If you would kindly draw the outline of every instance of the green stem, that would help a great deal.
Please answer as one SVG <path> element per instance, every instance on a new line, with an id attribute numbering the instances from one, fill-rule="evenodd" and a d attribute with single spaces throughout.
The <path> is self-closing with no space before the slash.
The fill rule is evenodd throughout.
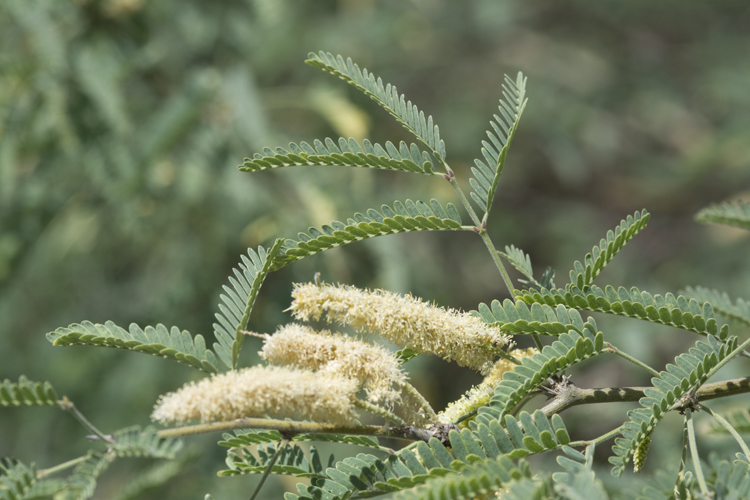
<path id="1" fill-rule="evenodd" d="M 447 172 L 444 177 L 448 180 L 459 198 L 462 204 L 469 214 L 475 226 L 474 230 L 479 230 L 481 227 L 481 222 L 470 202 L 460 187 L 454 173 L 446 163 L 445 165 Z"/>
<path id="2" fill-rule="evenodd" d="M 620 426 L 592 440 L 583 441 L 578 441 L 570 442 L 567 446 L 575 447 L 579 446 L 584 447 L 591 445 L 597 445 L 612 438 L 618 434 L 619 434 L 623 426 Z"/>
<path id="3" fill-rule="evenodd" d="M 289 441 L 286 438 L 277 445 L 277 449 L 274 455 L 264 471 L 256 488 L 250 498 L 250 500 L 255 500 L 272 469 L 279 457 L 282 451 L 287 445 Z"/>
<path id="4" fill-rule="evenodd" d="M 75 466 L 82 462 L 86 461 L 90 456 L 89 454 L 67 461 L 56 466 L 50 468 L 37 471 L 37 477 L 41 479 L 58 472 Z"/>
<path id="5" fill-rule="evenodd" d="M 702 494 L 707 495 L 709 492 L 705 478 L 701 466 L 696 443 L 695 438 L 695 432 L 691 409 L 687 408 L 685 411 L 685 417 L 691 455 L 693 464 L 700 489 Z"/>
<path id="6" fill-rule="evenodd" d="M 706 411 L 724 427 L 734 438 L 737 441 L 746 457 L 750 460 L 750 449 L 740 435 L 732 425 L 725 419 L 719 414 L 715 412 L 706 406 L 700 405 L 701 409 Z"/>
<path id="7" fill-rule="evenodd" d="M 106 443 L 112 443 L 112 437 L 104 434 L 89 421 L 76 407 L 73 402 L 68 399 L 67 396 L 63 396 L 62 400 L 57 402 L 64 411 L 69 411 L 84 427 L 95 435 L 101 440 Z"/>
<path id="8" fill-rule="evenodd" d="M 401 388 L 415 401 L 419 404 L 421 409 L 425 411 L 427 419 L 431 422 L 435 422 L 437 420 L 437 416 L 433 408 L 420 392 L 415 389 L 414 386 L 407 382 L 405 382 Z"/>
<path id="9" fill-rule="evenodd" d="M 372 404 L 366 402 L 355 398 L 354 402 L 354 406 L 359 408 L 372 414 L 377 415 L 402 427 L 407 427 L 408 425 L 405 421 L 396 415 L 389 411 L 379 406 Z"/>
<path id="10" fill-rule="evenodd" d="M 628 354 L 611 344 L 610 342 L 605 343 L 607 348 L 610 352 L 619 356 L 627 360 L 643 369 L 648 372 L 652 375 L 658 377 L 660 376 L 659 372 L 637 359 Z"/>

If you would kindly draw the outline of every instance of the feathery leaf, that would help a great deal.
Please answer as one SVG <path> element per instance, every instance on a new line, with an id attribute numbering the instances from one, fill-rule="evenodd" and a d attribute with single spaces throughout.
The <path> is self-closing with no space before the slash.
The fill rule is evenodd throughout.
<path id="1" fill-rule="evenodd" d="M 214 315 L 218 322 L 213 324 L 215 336 L 217 341 L 213 346 L 220 360 L 230 369 L 235 369 L 244 337 L 240 332 L 246 328 L 256 297 L 265 278 L 271 270 L 284 242 L 284 239 L 277 239 L 272 247 L 268 250 L 260 246 L 257 252 L 252 249 L 247 249 L 248 256 L 242 255 L 239 269 L 235 268 L 229 278 L 232 288 L 224 284 L 223 288 L 226 293 L 221 295 L 220 312 Z"/>
<path id="2" fill-rule="evenodd" d="M 320 229 L 310 228 L 307 233 L 299 233 L 298 240 L 285 239 L 282 250 L 275 259 L 272 269 L 276 270 L 288 264 L 313 254 L 348 243 L 378 236 L 411 231 L 434 230 L 461 230 L 461 220 L 455 207 L 449 203 L 444 209 L 434 198 L 429 205 L 420 201 L 414 202 L 408 199 L 405 203 L 395 202 L 392 208 L 384 204 L 379 212 L 373 209 L 369 209 L 366 216 L 358 212 L 345 223 L 338 221 L 334 221 Z"/>
<path id="3" fill-rule="evenodd" d="M 554 308 L 546 304 L 533 303 L 530 308 L 525 302 L 519 301 L 515 303 L 507 299 L 501 304 L 498 300 L 494 300 L 490 306 L 480 302 L 477 311 L 472 311 L 472 315 L 480 318 L 490 324 L 498 324 L 503 331 L 513 334 L 525 334 L 558 335 L 566 333 L 571 329 L 583 334 L 584 322 L 577 310 L 561 304 Z"/>
<path id="4" fill-rule="evenodd" d="M 134 457 L 157 458 L 173 459 L 178 451 L 182 448 L 182 441 L 178 439 L 168 438 L 161 437 L 154 428 L 150 427 L 142 430 L 139 426 L 133 426 L 115 431 L 112 436 L 113 441 L 111 446 L 116 455 L 120 457 Z"/>
<path id="5" fill-rule="evenodd" d="M 25 498 L 26 494 L 34 485 L 37 481 L 36 469 L 33 463 L 28 466 L 19 461 L 3 457 L 0 461 L 0 500 L 21 500 Z"/>
<path id="6" fill-rule="evenodd" d="M 404 94 L 399 94 L 396 87 L 389 84 L 384 84 L 381 78 L 375 76 L 366 69 L 361 70 L 349 57 L 346 61 L 342 57 L 321 51 L 317 54 L 310 52 L 306 63 L 339 77 L 365 94 L 382 107 L 409 131 L 416 136 L 425 147 L 440 161 L 445 158 L 445 144 L 440 138 L 438 126 L 434 124 L 432 116 L 427 116 L 410 101 L 406 101 Z"/>
<path id="7" fill-rule="evenodd" d="M 616 439 L 613 448 L 614 455 L 608 459 L 613 464 L 612 475 L 619 476 L 643 441 L 649 439 L 655 427 L 664 416 L 679 400 L 681 396 L 690 390 L 701 386 L 707 379 L 711 370 L 737 347 L 737 336 L 728 337 L 724 342 L 710 334 L 705 341 L 699 341 L 686 353 L 676 356 L 674 364 L 668 364 L 665 371 L 660 372 L 660 376 L 651 378 L 653 387 L 645 390 L 645 396 L 639 400 L 641 407 L 628 412 L 629 420 L 623 425 L 621 433 L 623 437 Z"/>
<path id="8" fill-rule="evenodd" d="M 475 160 L 475 166 L 471 168 L 474 177 L 469 180 L 472 187 L 471 197 L 485 213 L 485 220 L 490 210 L 510 145 L 527 102 L 525 95 L 526 78 L 519 72 L 515 82 L 506 75 L 505 83 L 502 87 L 505 100 L 500 100 L 499 110 L 500 115 L 494 114 L 495 120 L 491 122 L 492 130 L 486 131 L 490 142 L 483 140 L 481 152 L 484 160 Z"/>
<path id="9" fill-rule="evenodd" d="M 150 354 L 179 362 L 208 373 L 217 373 L 217 361 L 213 352 L 206 348 L 204 338 L 200 335 L 192 336 L 188 331 L 180 331 L 175 325 L 169 331 L 165 326 L 160 324 L 155 327 L 149 326 L 142 330 L 136 323 L 131 324 L 128 331 L 109 321 L 103 325 L 86 321 L 80 324 L 73 324 L 66 328 L 60 328 L 47 334 L 47 339 L 57 346 L 77 345 L 82 346 L 103 346 Z"/>
<path id="10" fill-rule="evenodd" d="M 699 287 L 687 287 L 684 292 L 688 296 L 695 298 L 701 304 L 710 303 L 714 311 L 730 319 L 744 324 L 750 326 L 750 303 L 739 297 L 734 304 L 733 304 L 728 294 L 698 286 Z"/>
<path id="11" fill-rule="evenodd" d="M 6 379 L 0 384 L 0 406 L 39 405 L 53 405 L 57 404 L 57 396 L 54 389 L 49 382 L 40 383 L 28 380 L 25 376 L 21 375 L 17 384 Z"/>
<path id="12" fill-rule="evenodd" d="M 594 279 L 622 248 L 628 242 L 646 226 L 651 216 L 645 209 L 622 221 L 614 232 L 610 230 L 598 246 L 593 247 L 592 252 L 586 255 L 583 264 L 579 261 L 574 262 L 574 269 L 570 271 L 571 284 L 581 289 L 591 284 Z"/>
<path id="13" fill-rule="evenodd" d="M 750 203 L 741 201 L 733 203 L 726 202 L 721 204 L 713 204 L 703 209 L 696 214 L 695 219 L 700 222 L 729 225 L 746 229 L 750 229 Z"/>
<path id="14" fill-rule="evenodd" d="M 324 166 L 333 165 L 371 168 L 436 175 L 433 171 L 432 161 L 428 153 L 421 151 L 416 144 L 408 145 L 402 141 L 398 148 L 388 140 L 384 147 L 379 144 L 373 144 L 366 138 L 361 146 L 353 137 L 347 140 L 343 137 L 338 139 L 338 144 L 328 137 L 323 141 L 317 140 L 311 145 L 306 142 L 298 144 L 290 143 L 287 149 L 279 147 L 274 150 L 265 147 L 262 154 L 257 153 L 251 158 L 246 158 L 239 170 L 247 172 L 254 172 L 262 170 L 293 166 L 313 165 Z"/>
<path id="15" fill-rule="evenodd" d="M 729 330 L 727 324 L 719 328 L 710 303 L 706 303 L 702 306 L 694 299 L 689 300 L 683 296 L 676 297 L 670 293 L 664 295 L 652 295 L 635 287 L 628 290 L 622 287 L 616 290 L 608 285 L 604 290 L 595 285 L 591 285 L 582 290 L 574 286 L 564 289 L 543 289 L 514 290 L 514 296 L 530 305 L 537 303 L 555 307 L 562 304 L 570 308 L 619 315 L 672 326 L 704 335 L 716 335 L 721 339 L 726 338 Z"/>
<path id="16" fill-rule="evenodd" d="M 541 284 L 533 277 L 533 270 L 529 255 L 522 250 L 512 245 L 509 246 L 505 245 L 505 252 L 498 252 L 499 255 L 503 257 L 529 280 L 531 284 L 541 288 Z"/>

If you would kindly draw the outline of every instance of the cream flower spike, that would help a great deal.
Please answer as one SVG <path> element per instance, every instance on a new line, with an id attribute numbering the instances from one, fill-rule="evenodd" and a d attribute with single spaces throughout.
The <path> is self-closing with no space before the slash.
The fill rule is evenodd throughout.
<path id="1" fill-rule="evenodd" d="M 180 424 L 195 420 L 202 422 L 227 421 L 245 417 L 269 417 L 308 419 L 319 422 L 346 423 L 356 418 L 353 403 L 358 387 L 357 382 L 339 375 L 308 372 L 279 367 L 256 366 L 239 371 L 231 371 L 187 384 L 177 391 L 160 397 L 151 416 L 153 420 L 166 424 L 175 422 Z"/>
<path id="2" fill-rule="evenodd" d="M 494 393 L 495 388 L 502 379 L 503 374 L 507 372 L 512 371 L 516 364 L 506 359 L 500 359 L 495 364 L 490 374 L 478 385 L 471 388 L 459 399 L 449 404 L 444 411 L 440 412 L 437 416 L 439 422 L 444 423 L 455 423 L 459 418 L 488 403 Z M 520 361 L 523 358 L 532 356 L 540 351 L 535 348 L 529 348 L 525 349 L 516 349 L 509 353 Z"/>
<path id="3" fill-rule="evenodd" d="M 316 332 L 313 328 L 297 324 L 290 324 L 280 327 L 275 334 L 266 337 L 265 345 L 259 353 L 262 359 L 277 365 L 294 366 L 301 369 L 312 370 L 344 376 L 358 381 L 367 393 L 369 399 L 374 402 L 379 401 L 389 404 L 398 402 L 400 389 L 406 380 L 397 360 L 386 348 L 354 339 L 344 335 L 337 335 L 327 331 Z M 394 383 L 399 387 L 395 390 Z"/>
<path id="4" fill-rule="evenodd" d="M 295 285 L 292 295 L 294 300 L 290 308 L 296 318 L 302 320 L 317 320 L 323 317 L 328 321 L 351 326 L 358 330 L 376 333 L 393 343 L 424 353 L 430 353 L 455 361 L 461 366 L 470 367 L 485 374 L 492 369 L 495 356 L 492 349 L 509 344 L 509 337 L 500 330 L 467 313 L 437 307 L 413 296 L 401 296 L 391 292 L 380 290 L 369 291 L 347 286 L 309 283 Z"/>

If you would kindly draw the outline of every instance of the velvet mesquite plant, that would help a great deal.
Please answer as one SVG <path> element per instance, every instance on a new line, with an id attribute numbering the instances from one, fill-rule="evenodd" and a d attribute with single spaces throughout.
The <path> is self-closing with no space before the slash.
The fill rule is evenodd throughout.
<path id="1" fill-rule="evenodd" d="M 677 474 L 659 473 L 645 486 L 628 481 L 625 486 L 642 490 L 640 498 L 747 498 L 750 494 L 750 449 L 739 433 L 750 430 L 747 411 L 719 414 L 708 401 L 750 392 L 750 377 L 716 381 L 713 376 L 729 362 L 741 362 L 750 340 L 738 338 L 716 313 L 735 325 L 750 325 L 750 305 L 716 291 L 695 287 L 678 294 L 655 295 L 639 289 L 593 284 L 599 273 L 650 220 L 645 209 L 628 216 L 572 267 L 569 284 L 557 287 L 552 269 L 535 276 L 528 254 L 510 245 L 499 252 L 486 228 L 508 152 L 527 103 L 525 77 L 506 78 L 499 106 L 473 168 L 468 197 L 447 161 L 446 149 L 435 122 L 392 86 L 343 57 L 312 53 L 306 62 L 345 81 L 380 105 L 416 138 L 414 144 L 327 139 L 264 150 L 245 160 L 239 170 L 247 172 L 295 166 L 349 166 L 444 177 L 470 218 L 466 223 L 452 204 L 405 200 L 351 216 L 247 252 L 228 280 L 214 327 L 216 342 L 209 349 L 204 338 L 175 327 L 79 323 L 47 334 L 53 345 L 104 346 L 150 354 L 188 365 L 205 373 L 204 378 L 159 397 L 151 418 L 167 428 L 128 428 L 105 434 L 50 385 L 25 378 L 0 384 L 2 406 L 55 405 L 75 416 L 94 440 L 90 452 L 47 470 L 6 457 L 0 464 L 0 499 L 45 498 L 87 499 L 94 494 L 97 479 L 116 458 L 137 456 L 179 461 L 182 440 L 199 433 L 220 433 L 219 446 L 227 447 L 227 467 L 219 476 L 262 475 L 249 497 L 256 499 L 270 473 L 305 478 L 284 498 L 340 500 L 393 494 L 399 499 L 449 499 L 610 498 L 594 468 L 594 451 L 609 452 L 613 475 L 619 477 L 626 467 L 645 470 L 652 434 L 667 413 L 683 414 L 683 454 L 673 458 Z M 482 239 L 511 297 L 466 313 L 385 291 L 316 282 L 295 285 L 290 310 L 296 321 L 322 320 L 378 336 L 402 348 L 396 353 L 369 341 L 296 323 L 282 325 L 272 334 L 249 332 L 246 327 L 266 275 L 310 255 L 364 239 L 409 231 L 469 231 Z M 686 335 L 699 335 L 696 344 L 663 367 L 652 367 L 616 346 L 616 341 L 587 314 L 597 312 L 670 326 Z M 438 413 L 410 383 L 405 363 L 414 356 L 435 355 L 485 375 L 484 381 Z M 649 387 L 582 388 L 576 385 L 576 364 L 587 359 L 616 356 L 652 376 Z M 611 423 L 611 430 L 593 439 L 576 440 L 567 429 L 563 412 L 571 406 L 630 401 L 639 405 Z M 697 450 L 694 416 L 703 414 L 736 440 L 736 453 L 706 461 Z M 700 212 L 698 221 L 750 228 L 750 211 L 743 203 L 712 206 Z M 263 338 L 260 365 L 241 368 L 238 357 L 246 335 Z M 299 443 L 319 441 L 352 445 L 350 456 L 338 461 Z M 525 458 L 537 454 L 556 454 L 560 470 L 535 470 Z M 523 407 L 539 395 L 549 398 L 542 408 L 529 414 Z M 525 276 L 515 285 L 506 271 L 504 260 Z M 379 443 L 378 437 L 396 438 L 403 446 L 396 451 Z M 536 347 L 520 349 L 514 346 L 520 336 L 530 336 Z M 366 426 L 358 420 L 365 413 L 382 423 Z"/>

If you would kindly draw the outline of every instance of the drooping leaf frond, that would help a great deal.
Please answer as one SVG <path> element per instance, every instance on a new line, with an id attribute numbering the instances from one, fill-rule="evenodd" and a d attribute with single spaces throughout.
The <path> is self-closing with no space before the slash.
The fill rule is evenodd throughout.
<path id="1" fill-rule="evenodd" d="M 694 288 L 690 287 L 686 288 L 684 292 L 687 296 L 693 297 L 700 303 L 709 303 L 713 306 L 714 311 L 730 319 L 744 324 L 750 326 L 750 303 L 739 297 L 733 304 L 728 294 L 698 286 Z"/>
<path id="2" fill-rule="evenodd" d="M 576 309 L 619 315 L 672 326 L 704 335 L 717 335 L 722 339 L 726 338 L 729 330 L 727 324 L 719 328 L 710 303 L 706 303 L 702 306 L 694 299 L 689 300 L 681 295 L 675 298 L 670 292 L 664 296 L 651 294 L 633 287 L 630 291 L 622 287 L 616 290 L 612 286 L 608 286 L 603 290 L 595 285 L 591 285 L 584 291 L 573 286 L 568 289 L 544 289 L 514 290 L 514 296 L 530 305 L 536 303 L 556 306 L 561 304 Z"/>
<path id="3" fill-rule="evenodd" d="M 707 379 L 712 368 L 716 366 L 737 347 L 737 336 L 728 337 L 724 342 L 710 334 L 705 341 L 699 341 L 686 353 L 676 356 L 674 364 L 668 364 L 665 371 L 661 371 L 660 376 L 651 378 L 653 386 L 644 391 L 645 396 L 638 401 L 642 407 L 628 412 L 629 421 L 624 424 L 621 433 L 623 437 L 616 439 L 613 448 L 614 455 L 609 460 L 614 466 L 612 470 L 613 475 L 619 476 L 644 440 L 649 439 L 656 425 L 680 398 L 684 394 L 693 388 L 700 387 Z"/>
<path id="4" fill-rule="evenodd" d="M 273 270 L 278 269 L 290 263 L 313 254 L 348 243 L 374 237 L 403 232 L 429 230 L 461 230 L 461 219 L 455 207 L 450 203 L 444 208 L 434 198 L 429 205 L 420 201 L 395 202 L 393 208 L 383 204 L 380 212 L 369 208 L 366 216 L 358 212 L 345 223 L 338 221 L 334 221 L 320 229 L 312 228 L 306 233 L 299 233 L 297 240 L 285 239 L 283 249 L 275 259 Z"/>
<path id="5" fill-rule="evenodd" d="M 248 256 L 242 255 L 239 269 L 235 268 L 229 278 L 232 287 L 224 285 L 223 288 L 226 293 L 221 295 L 220 312 L 215 314 L 218 323 L 213 324 L 215 336 L 217 341 L 213 346 L 220 360 L 230 369 L 235 369 L 244 338 L 240 332 L 246 328 L 256 297 L 265 278 L 270 271 L 281 249 L 284 239 L 277 239 L 272 247 L 268 250 L 261 246 L 257 250 L 248 249 Z"/>
<path id="6" fill-rule="evenodd" d="M 0 406 L 6 406 L 37 405 L 53 405 L 57 404 L 57 396 L 54 389 L 49 382 L 32 382 L 22 375 L 19 378 L 18 384 L 6 379 L 0 383 Z"/>
<path id="7" fill-rule="evenodd" d="M 610 230 L 598 246 L 593 247 L 592 252 L 586 255 L 583 264 L 579 261 L 574 262 L 574 269 L 570 271 L 571 284 L 581 289 L 591 284 L 594 279 L 621 249 L 629 241 L 646 226 L 650 218 L 650 214 L 644 209 L 640 212 L 636 212 L 633 216 L 629 216 L 621 222 L 614 232 Z"/>
<path id="8" fill-rule="evenodd" d="M 327 166 L 332 165 L 370 168 L 438 175 L 434 173 L 431 159 L 428 153 L 421 151 L 416 144 L 407 145 L 403 140 L 398 148 L 389 141 L 385 143 L 385 148 L 378 144 L 373 144 L 366 138 L 361 146 L 353 137 L 347 140 L 343 137 L 338 139 L 338 144 L 326 137 L 325 142 L 316 139 L 312 145 L 303 141 L 299 145 L 290 142 L 288 149 L 278 148 L 274 150 L 265 147 L 262 154 L 257 153 L 251 158 L 246 158 L 240 167 L 241 171 L 252 172 L 283 167 L 309 165 Z"/>
<path id="9" fill-rule="evenodd" d="M 149 427 L 142 430 L 139 425 L 127 428 L 121 429 L 112 434 L 113 441 L 111 447 L 117 456 L 124 457 L 134 457 L 155 458 L 174 459 L 177 453 L 182 447 L 182 441 L 178 439 L 160 437 L 154 428 Z"/>
<path id="10" fill-rule="evenodd" d="M 147 326 L 144 330 L 134 323 L 129 326 L 129 331 L 122 328 L 109 321 L 103 325 L 86 321 L 80 324 L 73 324 L 66 328 L 60 328 L 47 334 L 47 339 L 57 346 L 68 346 L 72 345 L 87 346 L 103 346 L 150 354 L 179 362 L 208 373 L 216 373 L 218 364 L 214 353 L 206 348 L 205 341 L 201 335 L 192 336 L 188 331 L 181 331 L 175 325 L 169 331 L 165 326 L 160 324 L 155 327 Z"/>
<path id="11" fill-rule="evenodd" d="M 533 270 L 529 255 L 512 245 L 509 246 L 505 245 L 505 252 L 498 252 L 499 255 L 503 257 L 529 280 L 531 284 L 541 288 L 541 284 L 533 277 Z"/>
<path id="12" fill-rule="evenodd" d="M 492 131 L 486 131 L 490 142 L 483 140 L 481 152 L 484 160 L 475 160 L 476 167 L 471 167 L 474 177 L 469 180 L 473 189 L 471 197 L 485 213 L 485 219 L 490 210 L 507 155 L 511 143 L 527 101 L 525 94 L 526 78 L 519 72 L 515 82 L 506 75 L 502 93 L 505 99 L 500 101 L 499 109 L 500 115 L 494 114 L 495 120 L 491 122 Z"/>
<path id="13" fill-rule="evenodd" d="M 97 480 L 106 469 L 110 463 L 109 459 L 106 455 L 90 450 L 88 459 L 76 466 L 73 473 L 66 479 L 64 488 L 56 494 L 55 500 L 85 500 L 92 497 L 96 486 Z"/>
<path id="14" fill-rule="evenodd" d="M 481 423 L 488 425 L 493 420 L 500 420 L 510 413 L 522 399 L 546 382 L 548 378 L 560 372 L 570 366 L 601 353 L 603 348 L 603 334 L 596 331 L 595 324 L 591 321 L 584 324 L 583 335 L 571 329 L 568 333 L 559 336 L 557 341 L 543 348 L 542 352 L 523 358 L 520 365 L 516 365 L 513 370 L 504 374 L 502 379 L 495 389 L 494 394 L 487 405 L 478 408 L 476 420 L 469 425 L 475 425 Z"/>
<path id="15" fill-rule="evenodd" d="M 499 500 L 547 500 L 550 496 L 552 489 L 548 479 L 538 473 L 533 479 L 525 478 L 517 480 L 513 480 L 503 485 L 502 490 L 496 491 L 496 498 Z"/>
<path id="16" fill-rule="evenodd" d="M 726 202 L 721 204 L 714 204 L 701 210 L 696 214 L 695 219 L 700 222 L 729 225 L 746 229 L 750 229 L 750 203 L 740 201 L 733 203 Z"/>
<path id="17" fill-rule="evenodd" d="M 24 499 L 27 493 L 34 485 L 38 480 L 34 464 L 28 466 L 21 462 L 13 459 L 3 458 L 0 461 L 0 500 L 20 500 Z"/>
<path id="18" fill-rule="evenodd" d="M 382 82 L 381 78 L 375 76 L 366 69 L 361 70 L 349 57 L 345 62 L 342 56 L 336 56 L 322 51 L 317 54 L 310 52 L 306 63 L 339 77 L 365 94 L 381 106 L 426 146 L 435 157 L 441 160 L 446 156 L 444 142 L 440 139 L 439 128 L 433 121 L 432 115 L 425 118 L 425 114 L 398 92 L 396 87 Z"/>
<path id="19" fill-rule="evenodd" d="M 546 304 L 533 303 L 530 308 L 525 302 L 519 301 L 515 303 L 507 298 L 502 305 L 495 299 L 490 306 L 480 302 L 477 311 L 472 311 L 473 315 L 480 318 L 487 323 L 499 326 L 503 331 L 513 334 L 525 334 L 558 335 L 566 333 L 571 329 L 583 334 L 584 322 L 577 310 L 561 304 L 554 308 Z"/>
<path id="20" fill-rule="evenodd" d="M 520 365 L 516 365 L 513 370 L 504 374 L 502 379 L 495 389 L 493 396 L 488 404 L 479 408 L 475 422 L 487 424 L 492 420 L 502 419 L 511 412 L 522 399 L 546 382 L 548 378 L 570 366 L 601 353 L 603 348 L 603 334 L 596 331 L 594 322 L 587 322 L 584 326 L 582 335 L 573 330 L 559 336 L 557 341 L 543 348 L 542 352 L 523 358 Z"/>

